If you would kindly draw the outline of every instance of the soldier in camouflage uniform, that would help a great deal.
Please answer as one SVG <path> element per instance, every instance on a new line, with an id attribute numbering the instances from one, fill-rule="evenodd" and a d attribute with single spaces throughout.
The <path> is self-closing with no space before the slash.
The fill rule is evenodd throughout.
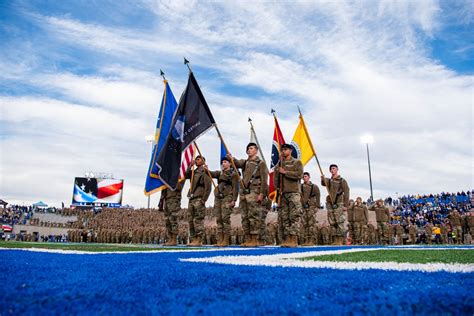
<path id="1" fill-rule="evenodd" d="M 165 217 L 165 221 L 167 241 L 164 245 L 167 246 L 177 246 L 178 222 L 178 214 L 181 209 L 181 204 L 182 192 L 184 181 L 178 181 L 175 191 L 173 191 L 167 188 L 161 191 L 161 195 L 160 199 L 159 208 L 160 211 L 164 211 Z"/>
<path id="2" fill-rule="evenodd" d="M 395 234 L 399 245 L 403 245 L 403 235 L 404 231 L 403 227 L 399 224 L 398 223 L 395 227 Z"/>
<path id="3" fill-rule="evenodd" d="M 301 232 L 304 239 L 304 246 L 309 246 L 317 244 L 315 238 L 316 236 L 315 230 L 316 228 L 316 215 L 320 207 L 320 191 L 317 185 L 312 183 L 310 180 L 310 174 L 307 172 L 303 172 L 303 182 L 301 185 L 301 202 L 303 207 L 302 226 L 302 230 Z"/>
<path id="4" fill-rule="evenodd" d="M 279 210 L 283 224 L 283 234 L 286 238 L 284 242 L 280 245 L 283 247 L 298 247 L 298 240 L 297 236 L 299 231 L 300 221 L 302 213 L 300 186 L 300 182 L 303 176 L 303 166 L 300 160 L 293 158 L 291 154 L 293 147 L 288 144 L 281 145 L 282 153 L 278 167 L 275 168 L 274 181 L 274 187 L 278 189 Z"/>
<path id="5" fill-rule="evenodd" d="M 388 223 L 390 219 L 390 213 L 388 208 L 384 204 L 383 200 L 379 198 L 376 203 L 369 208 L 370 211 L 375 211 L 376 215 L 377 226 L 379 241 L 379 243 L 385 245 L 389 244 L 390 240 L 389 232 Z"/>
<path id="6" fill-rule="evenodd" d="M 349 205 L 349 187 L 346 180 L 341 177 L 338 173 L 338 166 L 332 163 L 329 168 L 331 174 L 331 178 L 327 178 L 321 177 L 321 183 L 323 186 L 327 186 L 329 194 L 326 199 L 326 206 L 328 214 L 328 219 L 329 223 L 334 229 L 336 234 L 335 237 L 334 245 L 344 245 L 344 227 L 345 217 L 344 213 Z"/>
<path id="7" fill-rule="evenodd" d="M 461 216 L 458 211 L 455 209 L 449 213 L 448 218 L 452 227 L 453 233 L 455 233 L 456 237 L 456 243 L 461 245 L 462 241 L 462 235 L 463 237 L 462 230 L 462 220 Z"/>
<path id="8" fill-rule="evenodd" d="M 254 247 L 258 246 L 258 238 L 261 231 L 261 225 L 266 225 L 262 220 L 262 203 L 265 203 L 265 199 L 268 192 L 268 170 L 264 162 L 258 156 L 258 146 L 254 143 L 249 143 L 246 149 L 248 158 L 239 160 L 235 159 L 229 153 L 228 158 L 233 160 L 236 167 L 242 169 L 243 178 L 240 187 L 240 202 L 239 206 L 241 210 L 242 220 L 242 225 L 245 236 L 245 242 L 241 245 L 245 247 Z"/>
<path id="9" fill-rule="evenodd" d="M 366 206 L 362 202 L 362 197 L 357 197 L 355 202 L 350 206 L 348 210 L 348 214 L 352 211 L 353 221 L 353 236 L 352 236 L 354 244 L 363 244 L 363 231 L 368 222 L 368 210 Z"/>
<path id="10" fill-rule="evenodd" d="M 231 225 L 230 217 L 235 206 L 238 196 L 239 175 L 235 170 L 231 168 L 231 164 L 228 158 L 224 157 L 221 161 L 222 170 L 218 171 L 211 171 L 210 175 L 214 178 L 218 179 L 218 184 L 214 191 L 215 196 L 214 205 L 214 210 L 217 217 L 217 233 L 218 235 L 217 246 L 228 246 L 230 237 Z"/>
<path id="11" fill-rule="evenodd" d="M 426 241 L 426 243 L 429 245 L 433 244 L 432 243 L 432 225 L 428 223 L 424 226 Z"/>
<path id="12" fill-rule="evenodd" d="M 211 192 L 211 180 L 204 168 L 205 161 L 204 157 L 198 156 L 197 155 L 193 163 L 196 167 L 193 173 L 191 164 L 186 171 L 185 178 L 191 180 L 190 187 L 188 194 L 189 199 L 187 212 L 191 242 L 187 246 L 201 246 L 203 242 L 205 209 L 206 210 L 205 204 Z"/>
<path id="13" fill-rule="evenodd" d="M 417 226 L 413 224 L 410 224 L 408 229 L 410 238 L 411 244 L 416 244 Z"/>

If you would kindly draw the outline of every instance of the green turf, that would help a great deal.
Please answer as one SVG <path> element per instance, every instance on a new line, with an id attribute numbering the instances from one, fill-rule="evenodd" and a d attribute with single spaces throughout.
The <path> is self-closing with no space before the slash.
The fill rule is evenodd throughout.
<path id="1" fill-rule="evenodd" d="M 382 250 L 366 251 L 319 256 L 302 258 L 301 260 L 326 261 L 351 262 L 387 262 L 410 263 L 456 263 L 469 264 L 474 263 L 474 249 L 467 250 L 457 249 L 451 249 L 447 250 L 443 249 L 435 250 L 421 250 L 399 249 L 386 249 Z"/>
<path id="2" fill-rule="evenodd" d="M 48 243 L 34 242 L 0 241 L 0 248 L 13 248 L 11 249 L 28 248 L 55 249 L 62 250 L 75 250 L 79 251 L 100 252 L 134 251 L 152 251 L 175 250 L 194 250 L 198 248 L 169 247 L 148 247 L 136 245 L 131 245 L 127 244 L 123 245 L 119 244 L 102 244 L 92 243 L 88 244 L 70 243 Z"/>

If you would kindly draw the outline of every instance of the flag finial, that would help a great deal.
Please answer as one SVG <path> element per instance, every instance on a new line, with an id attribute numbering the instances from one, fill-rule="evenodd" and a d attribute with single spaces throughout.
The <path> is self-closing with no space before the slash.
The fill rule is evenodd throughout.
<path id="1" fill-rule="evenodd" d="M 160 74 L 164 80 L 166 80 L 165 75 L 165 74 L 162 70 L 161 68 L 160 70 Z"/>
<path id="2" fill-rule="evenodd" d="M 252 122 L 252 120 L 249 116 L 248 118 L 248 122 Z"/>
<path id="3" fill-rule="evenodd" d="M 190 64 L 189 60 L 188 60 L 184 57 L 183 56 L 184 60 L 184 65 L 186 65 L 190 73 L 191 71 L 192 73 L 191 67 L 190 69 L 189 62 Z"/>

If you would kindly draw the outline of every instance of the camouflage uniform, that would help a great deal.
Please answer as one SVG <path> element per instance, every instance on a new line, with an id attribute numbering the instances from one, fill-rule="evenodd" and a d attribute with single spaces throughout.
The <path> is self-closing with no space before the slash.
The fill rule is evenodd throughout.
<path id="1" fill-rule="evenodd" d="M 379 243 L 384 244 L 388 244 L 390 241 L 388 222 L 390 219 L 390 214 L 389 209 L 380 201 L 373 205 L 368 209 L 371 211 L 375 211 L 376 215 L 377 227 L 379 239 Z"/>
<path id="2" fill-rule="evenodd" d="M 357 244 L 363 244 L 363 231 L 368 222 L 368 211 L 367 206 L 363 204 L 356 201 L 348 210 L 348 216 L 351 211 L 353 214 L 353 242 Z"/>
<path id="3" fill-rule="evenodd" d="M 310 182 L 308 184 L 302 183 L 301 186 L 301 202 L 303 207 L 302 226 L 302 236 L 304 239 L 305 243 L 314 244 L 316 236 L 315 232 L 316 228 L 316 215 L 320 206 L 320 191 L 317 185 Z"/>
<path id="4" fill-rule="evenodd" d="M 204 226 L 203 222 L 205 215 L 205 204 L 211 192 L 211 180 L 203 166 L 200 166 L 194 170 L 194 176 L 191 167 L 188 168 L 185 174 L 186 179 L 192 179 L 191 188 L 188 194 L 189 199 L 187 212 L 188 214 L 188 219 L 190 238 L 193 240 L 197 238 L 203 241 Z"/>
<path id="5" fill-rule="evenodd" d="M 178 214 L 181 208 L 182 188 L 183 190 L 184 181 L 179 181 L 175 191 L 168 189 L 163 190 L 161 194 L 161 199 L 163 199 L 165 219 L 165 223 L 167 235 L 173 234 L 177 235 L 178 231 Z"/>
<path id="6" fill-rule="evenodd" d="M 372 224 L 368 224 L 367 227 L 367 235 L 368 239 L 367 244 L 371 244 L 372 245 L 377 243 L 377 232 L 375 226 Z"/>
<path id="7" fill-rule="evenodd" d="M 454 232 L 456 236 L 456 241 L 459 245 L 460 244 L 462 243 L 462 224 L 461 217 L 458 211 L 456 210 L 455 210 L 449 213 L 448 217 L 450 222 L 453 230 L 453 234 Z"/>
<path id="8" fill-rule="evenodd" d="M 432 244 L 432 226 L 430 224 L 426 224 L 424 228 L 425 232 L 426 242 L 429 246 L 430 245 Z"/>
<path id="9" fill-rule="evenodd" d="M 214 205 L 214 210 L 217 217 L 217 233 L 227 235 L 227 239 L 230 235 L 231 225 L 230 219 L 233 209 L 234 208 L 230 206 L 232 202 L 236 202 L 238 197 L 239 176 L 232 168 L 227 170 L 210 172 L 212 177 L 218 179 L 218 184 L 214 191 L 215 196 Z"/>
<path id="10" fill-rule="evenodd" d="M 323 245 L 327 245 L 330 244 L 331 240 L 330 233 L 330 228 L 328 225 L 324 225 L 320 228 L 321 242 Z"/>
<path id="11" fill-rule="evenodd" d="M 343 237 L 344 233 L 344 227 L 345 217 L 343 207 L 349 207 L 349 187 L 345 179 L 338 175 L 337 177 L 333 178 L 326 178 L 325 182 L 322 178 L 321 185 L 326 187 L 326 181 L 328 185 L 329 194 L 326 199 L 326 206 L 328 214 L 328 220 L 330 225 L 335 228 L 336 236 L 339 237 Z"/>
<path id="12" fill-rule="evenodd" d="M 300 187 L 300 182 L 303 176 L 303 166 L 300 160 L 296 159 L 290 156 L 286 159 L 282 159 L 279 165 L 287 172 L 284 174 L 280 174 L 279 169 L 275 167 L 274 180 L 274 187 L 277 188 L 280 194 L 279 199 L 279 211 L 281 214 L 281 218 L 283 222 L 284 236 L 297 236 L 299 229 L 302 211 Z"/>
<path id="13" fill-rule="evenodd" d="M 410 224 L 408 229 L 411 243 L 413 244 L 417 243 L 416 242 L 417 226 L 412 224 Z"/>
<path id="14" fill-rule="evenodd" d="M 257 235 L 260 233 L 262 222 L 262 207 L 261 203 L 257 202 L 257 198 L 260 193 L 266 196 L 268 189 L 268 171 L 263 161 L 260 158 L 256 157 L 252 160 L 249 159 L 233 160 L 237 168 L 241 168 L 243 173 L 243 186 L 240 187 L 240 206 L 242 218 L 242 226 L 246 236 Z"/>
<path id="15" fill-rule="evenodd" d="M 399 245 L 403 245 L 403 234 L 404 230 L 402 226 L 399 224 L 398 223 L 395 227 L 395 231 L 397 239 L 398 239 L 398 243 Z"/>

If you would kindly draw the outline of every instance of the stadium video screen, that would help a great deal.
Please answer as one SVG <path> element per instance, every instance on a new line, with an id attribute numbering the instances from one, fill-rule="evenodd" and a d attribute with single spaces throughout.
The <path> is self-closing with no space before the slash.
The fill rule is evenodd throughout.
<path id="1" fill-rule="evenodd" d="M 101 179 L 93 178 L 77 177 L 75 178 L 72 204 L 78 206 L 97 206 L 120 207 L 122 202 L 123 188 L 123 180 L 113 179 Z"/>

